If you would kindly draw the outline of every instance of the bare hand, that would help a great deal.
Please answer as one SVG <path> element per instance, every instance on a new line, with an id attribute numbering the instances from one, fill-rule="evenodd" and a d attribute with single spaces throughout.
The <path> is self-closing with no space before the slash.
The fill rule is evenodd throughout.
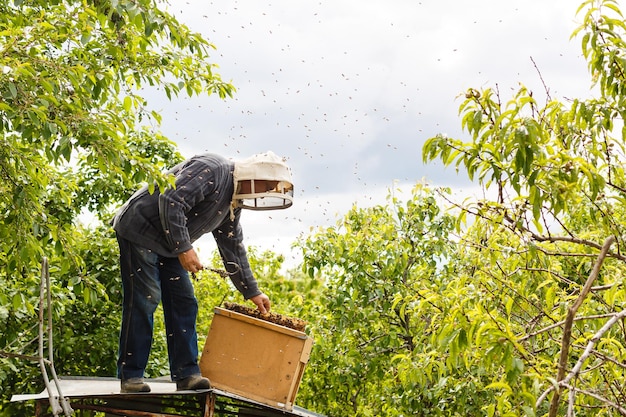
<path id="1" fill-rule="evenodd" d="M 271 307 L 271 303 L 269 297 L 263 293 L 260 294 L 250 298 L 251 301 L 256 305 L 258 310 L 263 314 L 269 312 Z"/>
<path id="2" fill-rule="evenodd" d="M 192 273 L 195 273 L 203 269 L 203 266 L 200 261 L 195 250 L 193 248 L 189 250 L 178 255 L 179 260 L 184 269 Z"/>

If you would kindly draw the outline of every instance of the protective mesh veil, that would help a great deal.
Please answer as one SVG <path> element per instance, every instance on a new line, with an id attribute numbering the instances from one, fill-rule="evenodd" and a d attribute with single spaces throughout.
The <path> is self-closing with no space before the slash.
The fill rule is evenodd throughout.
<path id="1" fill-rule="evenodd" d="M 271 210 L 289 208 L 293 203 L 293 186 L 291 172 L 283 159 L 271 152 L 266 153 L 258 154 L 244 160 L 235 162 L 234 174 L 235 190 L 233 201 L 233 206 L 254 210 Z M 250 181 L 250 192 L 243 194 L 240 186 L 243 181 Z"/>

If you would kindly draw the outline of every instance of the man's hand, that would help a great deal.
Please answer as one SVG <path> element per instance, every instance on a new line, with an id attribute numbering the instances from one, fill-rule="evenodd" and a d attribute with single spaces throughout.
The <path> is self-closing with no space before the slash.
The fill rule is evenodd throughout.
<path id="1" fill-rule="evenodd" d="M 179 260 L 184 269 L 192 273 L 195 273 L 203 269 L 203 266 L 200 261 L 195 250 L 193 248 L 189 250 L 178 255 Z"/>
<path id="2" fill-rule="evenodd" d="M 260 294 L 250 298 L 251 301 L 256 305 L 258 310 L 263 314 L 269 312 L 271 307 L 271 303 L 269 297 L 263 293 Z"/>

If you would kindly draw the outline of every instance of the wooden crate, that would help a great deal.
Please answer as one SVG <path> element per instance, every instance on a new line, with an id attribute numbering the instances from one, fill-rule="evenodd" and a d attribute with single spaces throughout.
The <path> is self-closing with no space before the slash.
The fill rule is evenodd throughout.
<path id="1" fill-rule="evenodd" d="M 201 373 L 210 379 L 212 386 L 220 390 L 239 395 L 267 405 L 291 411 L 293 407 L 304 369 L 309 359 L 313 341 L 305 333 L 236 312 L 217 307 L 211 325 L 200 360 Z"/>

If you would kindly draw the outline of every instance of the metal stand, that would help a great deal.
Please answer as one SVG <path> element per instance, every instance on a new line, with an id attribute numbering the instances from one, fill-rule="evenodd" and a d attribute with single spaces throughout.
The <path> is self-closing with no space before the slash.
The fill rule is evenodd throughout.
<path id="1" fill-rule="evenodd" d="M 39 342 L 38 361 L 49 398 L 50 407 L 54 416 L 58 416 L 61 412 L 67 417 L 71 416 L 73 412 L 68 399 L 64 397 L 61 391 L 53 360 L 53 338 L 52 319 L 51 298 L 50 279 L 48 261 L 45 256 L 42 261 L 42 276 L 40 288 L 39 311 Z M 48 360 L 44 356 L 44 340 L 45 336 L 44 327 L 44 310 L 47 309 L 47 328 L 48 350 Z M 56 395 L 51 385 L 46 366 L 48 366 L 56 388 Z M 48 300 L 44 309 L 44 296 Z"/>

